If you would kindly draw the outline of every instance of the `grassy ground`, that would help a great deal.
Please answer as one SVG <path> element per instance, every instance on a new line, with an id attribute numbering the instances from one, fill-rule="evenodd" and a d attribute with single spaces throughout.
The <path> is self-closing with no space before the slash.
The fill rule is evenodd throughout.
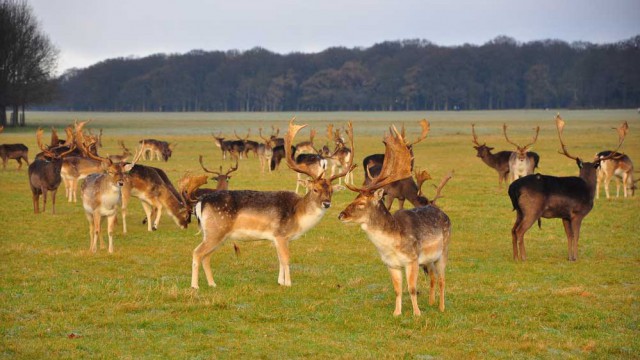
<path id="1" fill-rule="evenodd" d="M 168 163 L 143 162 L 164 168 L 174 182 L 187 170 L 200 173 L 197 157 L 202 153 L 211 169 L 223 163 L 209 133 L 253 130 L 275 124 L 284 131 L 291 115 L 319 130 L 318 143 L 324 143 L 324 124 L 353 120 L 356 137 L 356 160 L 382 150 L 381 134 L 390 123 L 406 123 L 410 138 L 418 135 L 418 120 L 427 116 L 433 129 L 425 141 L 415 146 L 417 167 L 428 169 L 437 181 L 453 168 L 456 172 L 438 203 L 451 217 L 454 229 L 447 271 L 446 311 L 441 313 L 426 301 L 427 282 L 421 277 L 419 303 L 424 315 L 413 318 L 408 295 L 405 290 L 403 316 L 393 318 L 394 294 L 389 275 L 373 246 L 357 226 L 344 226 L 336 217 L 356 195 L 348 191 L 335 192 L 333 205 L 319 225 L 291 244 L 293 286 L 289 289 L 277 285 L 278 261 L 270 242 L 240 242 L 241 253 L 237 258 L 229 242 L 215 252 L 211 261 L 218 288 L 208 288 L 201 273 L 199 291 L 190 289 L 191 252 L 201 240 L 195 226 L 180 231 L 168 217 L 163 217 L 159 230 L 150 234 L 140 222 L 144 214 L 136 199 L 129 208 L 129 234 L 116 233 L 114 255 L 102 249 L 95 256 L 89 252 L 88 226 L 81 205 L 66 203 L 62 185 L 58 194 L 57 213 L 33 214 L 26 169 L 17 172 L 15 160 L 0 175 L 0 358 L 305 358 L 640 358 L 640 283 L 637 276 L 640 262 L 638 209 L 640 198 L 599 200 L 583 224 L 577 263 L 568 263 L 566 241 L 560 220 L 543 220 L 542 229 L 532 228 L 526 235 L 527 263 L 513 262 L 510 231 L 515 216 L 505 190 L 497 188 L 497 174 L 474 156 L 469 127 L 474 121 L 481 141 L 500 150 L 509 148 L 500 131 L 503 121 L 510 125 L 510 139 L 522 143 L 530 141 L 535 124 L 542 129 L 534 150 L 541 155 L 540 173 L 559 175 L 577 175 L 576 163 L 557 153 L 559 146 L 553 120 L 555 111 L 506 111 L 502 112 L 188 114 L 27 113 L 29 129 L 6 129 L 0 136 L 0 143 L 25 143 L 30 149 L 31 160 L 37 151 L 34 134 L 37 126 L 61 128 L 74 119 L 94 119 L 90 128 L 104 128 L 104 153 L 117 153 L 117 139 L 132 146 L 145 136 L 178 143 Z M 589 159 L 598 151 L 613 147 L 617 139 L 611 128 L 626 119 L 632 129 L 622 149 L 634 159 L 640 159 L 640 117 L 635 111 L 563 111 L 565 138 L 571 153 Z M 260 174 L 257 158 L 242 161 L 230 188 L 269 190 L 294 188 L 295 174 L 284 167 L 271 174 Z M 356 184 L 363 179 L 361 166 L 356 173 Z"/>

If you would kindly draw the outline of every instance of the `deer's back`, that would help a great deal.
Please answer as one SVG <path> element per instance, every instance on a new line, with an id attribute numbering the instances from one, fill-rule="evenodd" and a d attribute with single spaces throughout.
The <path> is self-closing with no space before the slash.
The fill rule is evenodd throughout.
<path id="1" fill-rule="evenodd" d="M 399 210 L 394 215 L 402 235 L 402 240 L 401 248 L 403 253 L 415 253 L 418 257 L 420 264 L 425 264 L 438 260 L 443 253 L 447 249 L 451 231 L 451 222 L 448 216 L 442 210 L 435 206 L 428 205 L 407 210 Z"/>
<path id="2" fill-rule="evenodd" d="M 509 193 L 514 209 L 523 212 L 533 211 L 542 212 L 542 217 L 549 218 L 569 218 L 573 214 L 580 213 L 585 214 L 589 212 L 593 206 L 593 200 L 590 195 L 590 190 L 586 182 L 581 177 L 559 177 L 537 174 L 532 174 L 514 181 L 509 188 Z"/>

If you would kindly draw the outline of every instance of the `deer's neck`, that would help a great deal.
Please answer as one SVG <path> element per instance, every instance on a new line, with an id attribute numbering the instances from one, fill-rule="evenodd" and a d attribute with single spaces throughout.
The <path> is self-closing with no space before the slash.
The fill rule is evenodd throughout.
<path id="1" fill-rule="evenodd" d="M 397 222 L 391 213 L 387 209 L 382 202 L 380 201 L 370 214 L 367 221 L 361 224 L 361 226 L 364 231 L 371 235 L 373 233 L 392 233 L 399 232 L 399 227 Z"/>

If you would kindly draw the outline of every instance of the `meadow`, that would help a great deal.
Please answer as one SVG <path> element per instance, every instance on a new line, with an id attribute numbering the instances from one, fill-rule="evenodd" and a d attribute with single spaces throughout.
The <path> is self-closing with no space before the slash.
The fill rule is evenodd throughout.
<path id="1" fill-rule="evenodd" d="M 337 358 L 479 359 L 548 358 L 640 358 L 640 270 L 639 223 L 640 197 L 599 199 L 582 225 L 578 262 L 567 262 L 567 243 L 560 219 L 543 220 L 541 229 L 533 226 L 525 236 L 528 261 L 521 263 L 513 261 L 510 230 L 516 217 L 504 187 L 498 188 L 498 174 L 476 157 L 471 140 L 471 123 L 475 123 L 480 142 L 501 150 L 512 150 L 502 135 L 502 123 L 509 124 L 509 138 L 519 143 L 529 142 L 537 124 L 542 128 L 534 149 L 541 157 L 539 173 L 561 176 L 577 176 L 577 164 L 557 152 L 560 148 L 554 123 L 555 111 L 436 112 L 244 113 L 94 113 L 28 112 L 26 128 L 6 129 L 0 136 L 0 143 L 24 143 L 30 148 L 30 161 L 38 151 L 34 130 L 42 125 L 48 140 L 51 125 L 59 130 L 74 120 L 93 119 L 88 128 L 104 130 L 102 154 L 118 154 L 118 139 L 133 148 L 140 139 L 152 137 L 178 144 L 169 162 L 141 161 L 164 169 L 174 183 L 188 171 L 201 174 L 197 156 L 202 154 L 209 168 L 232 166 L 229 160 L 223 161 L 210 133 L 245 134 L 250 127 L 255 140 L 259 127 L 279 126 L 282 135 L 291 116 L 317 130 L 316 144 L 324 145 L 326 124 L 354 123 L 356 164 L 369 154 L 383 152 L 382 135 L 390 124 L 405 124 L 409 139 L 419 136 L 419 119 L 428 118 L 432 130 L 426 139 L 414 147 L 416 167 L 428 170 L 435 179 L 424 184 L 427 196 L 433 195 L 433 185 L 452 169 L 456 171 L 437 203 L 452 219 L 453 231 L 446 276 L 446 311 L 428 305 L 428 283 L 422 274 L 419 281 L 421 317 L 413 317 L 405 280 L 402 316 L 392 316 L 395 296 L 389 274 L 373 246 L 358 226 L 342 224 L 336 217 L 356 196 L 351 190 L 335 191 L 331 207 L 318 225 L 290 245 L 292 288 L 277 285 L 278 262 L 274 246 L 268 241 L 238 242 L 241 251 L 237 256 L 230 241 L 214 252 L 211 263 L 217 287 L 209 288 L 201 271 L 199 291 L 190 288 L 192 250 L 202 241 L 194 221 L 187 230 L 180 230 L 168 216 L 163 216 L 158 231 L 150 232 L 141 222 L 145 214 L 136 198 L 129 204 L 128 233 L 123 236 L 120 222 L 115 233 L 115 253 L 89 251 L 88 224 L 80 203 L 67 203 L 61 184 L 54 216 L 48 201 L 46 213 L 34 214 L 25 165 L 20 172 L 12 159 L 0 177 L 0 359 L 64 358 L 77 359 Z M 564 137 L 570 152 L 590 161 L 596 152 L 614 147 L 618 137 L 612 128 L 627 120 L 631 129 L 622 150 L 635 160 L 640 159 L 640 116 L 635 110 L 581 111 L 560 110 L 566 124 Z M 296 174 L 285 166 L 272 173 L 260 173 L 258 160 L 250 154 L 231 179 L 230 189 L 294 190 Z M 355 170 L 355 184 L 363 183 L 362 165 Z M 308 129 L 303 129 L 296 141 L 306 140 Z"/>

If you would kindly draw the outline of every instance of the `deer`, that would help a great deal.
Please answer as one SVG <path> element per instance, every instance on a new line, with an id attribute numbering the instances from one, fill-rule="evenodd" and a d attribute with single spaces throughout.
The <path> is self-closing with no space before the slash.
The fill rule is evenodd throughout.
<path id="1" fill-rule="evenodd" d="M 195 206 L 195 213 L 203 233 L 203 241 L 193 250 L 191 288 L 199 289 L 198 281 L 199 269 L 202 264 L 209 286 L 216 287 L 210 265 L 212 252 L 227 239 L 261 239 L 273 241 L 278 256 L 279 264 L 278 284 L 288 287 L 292 285 L 289 266 L 289 242 L 298 238 L 318 223 L 331 205 L 333 190 L 331 183 L 351 170 L 351 165 L 341 173 L 329 176 L 324 172 L 316 176 L 305 165 L 295 163 L 292 159 L 292 143 L 299 130 L 307 126 L 294 124 L 294 119 L 291 118 L 285 140 L 285 158 L 288 165 L 293 171 L 305 174 L 312 178 L 307 184 L 309 191 L 302 197 L 290 191 L 222 190 L 201 197 Z M 352 149 L 353 147 L 353 132 L 351 122 L 348 129 Z"/>
<path id="2" fill-rule="evenodd" d="M 259 143 L 255 141 L 249 140 L 247 139 L 250 135 L 252 129 L 248 129 L 247 135 L 243 138 L 238 135 L 234 129 L 234 134 L 239 141 L 242 141 L 243 145 L 243 154 L 245 158 L 249 158 L 248 157 L 249 150 L 253 152 L 255 156 L 258 156 L 258 151 Z"/>
<path id="3" fill-rule="evenodd" d="M 27 166 L 29 165 L 28 154 L 28 147 L 20 143 L 15 144 L 0 144 L 0 158 L 2 158 L 3 166 L 3 170 L 5 170 L 7 163 L 9 159 L 15 159 L 18 163 L 18 170 L 22 169 L 22 159 L 26 162 Z"/>
<path id="4" fill-rule="evenodd" d="M 526 253 L 524 243 L 524 233 L 537 221 L 540 226 L 540 218 L 561 218 L 568 242 L 568 261 L 578 261 L 578 244 L 582 220 L 589 214 L 593 207 L 597 180 L 597 170 L 602 163 L 615 155 L 611 154 L 588 163 L 578 157 L 570 155 L 562 137 L 565 123 L 558 113 L 555 119 L 557 132 L 562 150 L 561 154 L 575 161 L 579 169 L 579 176 L 560 177 L 537 174 L 532 174 L 516 180 L 509 186 L 508 193 L 513 207 L 517 214 L 515 222 L 511 231 L 512 235 L 513 255 L 514 261 L 526 261 Z M 625 133 L 619 139 L 618 150 L 624 140 L 628 126 L 625 121 L 619 128 Z"/>
<path id="5" fill-rule="evenodd" d="M 230 174 L 238 170 L 238 161 L 236 160 L 235 166 L 230 168 L 223 174 L 222 170 L 222 166 L 220 166 L 220 171 L 212 171 L 206 168 L 203 163 L 203 156 L 199 154 L 199 162 L 203 170 L 208 173 L 215 175 L 216 176 L 211 177 L 211 180 L 215 180 L 217 182 L 217 186 L 216 190 L 227 190 L 228 188 L 229 181 L 231 178 Z"/>
<path id="6" fill-rule="evenodd" d="M 145 160 L 151 160 L 156 159 L 159 161 L 161 160 L 167 162 L 171 156 L 176 144 L 171 144 L 167 142 L 154 139 L 144 139 L 139 141 L 140 147 L 143 154 L 142 159 Z"/>
<path id="7" fill-rule="evenodd" d="M 384 203 L 388 210 L 390 211 L 394 200 L 398 198 L 399 204 L 399 209 L 404 209 L 404 203 L 406 199 L 415 207 L 425 206 L 429 204 L 429 199 L 423 194 L 422 189 L 423 183 L 433 178 L 426 170 L 416 171 L 414 173 L 415 180 L 411 177 L 399 180 L 384 187 Z M 366 170 L 368 179 L 372 179 L 380 174 L 381 166 L 375 165 Z M 372 181 L 370 180 L 364 184 L 366 185 Z"/>
<path id="8" fill-rule="evenodd" d="M 413 171 L 414 162 L 413 155 L 413 146 L 419 143 L 425 139 L 430 130 L 430 124 L 425 118 L 420 121 L 421 130 L 421 134 L 415 141 L 406 144 L 411 155 L 411 159 L 410 163 L 411 167 L 411 171 Z M 365 170 L 365 185 L 371 180 L 368 177 L 366 169 L 368 169 L 376 165 L 382 165 L 384 160 L 385 154 L 373 154 L 368 156 L 363 159 L 363 166 Z M 401 136 L 405 137 L 405 130 L 403 125 L 401 132 Z"/>
<path id="9" fill-rule="evenodd" d="M 417 316 L 421 315 L 417 300 L 417 282 L 420 267 L 430 279 L 430 293 L 429 302 L 432 306 L 435 301 L 435 283 L 437 278 L 440 291 L 439 310 L 445 311 L 445 271 L 452 226 L 448 215 L 434 204 L 439 194 L 434 199 L 434 203 L 412 209 L 403 209 L 391 214 L 382 200 L 385 186 L 411 176 L 411 154 L 403 137 L 394 126 L 385 137 L 385 157 L 380 174 L 361 188 L 346 184 L 348 189 L 359 194 L 339 215 L 338 219 L 344 223 L 354 223 L 359 225 L 376 248 L 384 264 L 388 267 L 396 296 L 393 316 L 399 316 L 402 312 L 402 270 L 404 268 L 413 309 L 413 314 Z M 447 181 L 442 181 L 440 191 Z"/>
<path id="10" fill-rule="evenodd" d="M 244 142 L 241 141 L 227 140 L 219 135 L 211 134 L 214 138 L 216 146 L 221 149 L 222 155 L 222 159 L 224 160 L 226 159 L 226 155 L 228 152 L 232 159 L 236 159 L 241 158 L 244 151 Z"/>
<path id="11" fill-rule="evenodd" d="M 314 139 L 316 134 L 316 130 L 311 128 L 310 133 L 310 138 L 308 141 L 304 141 L 299 143 L 295 145 L 296 150 L 294 153 L 294 159 L 298 157 L 298 155 L 303 154 L 317 154 L 318 152 L 314 146 Z"/>
<path id="12" fill-rule="evenodd" d="M 85 148 L 83 142 L 79 141 L 83 151 L 91 158 L 100 162 L 104 172 L 91 174 L 87 176 L 81 187 L 83 207 L 85 211 L 85 215 L 89 223 L 90 247 L 90 251 L 95 254 L 97 251 L 98 238 L 100 241 L 100 247 L 103 248 L 103 242 L 101 230 L 101 221 L 103 217 L 107 217 L 108 252 L 114 253 L 113 238 L 113 232 L 116 221 L 117 210 L 122 204 L 123 192 L 122 190 L 128 179 L 127 173 L 132 170 L 135 164 L 142 154 L 144 150 L 144 146 L 140 147 L 132 163 L 114 162 L 109 159 L 92 154 L 89 150 Z M 78 131 L 76 136 L 82 139 L 82 132 Z M 127 223 L 123 212 L 123 223 Z"/>
<path id="13" fill-rule="evenodd" d="M 521 146 L 511 141 L 507 135 L 507 125 L 503 123 L 503 131 L 505 138 L 508 142 L 516 147 L 516 151 L 512 152 L 509 158 L 509 171 L 512 182 L 519 178 L 533 173 L 539 162 L 539 158 L 538 154 L 528 151 L 536 141 L 540 130 L 539 126 L 536 127 L 536 132 L 532 141 L 532 142 L 524 146 Z"/>
<path id="14" fill-rule="evenodd" d="M 495 149 L 486 145 L 486 143 L 482 144 L 479 144 L 475 129 L 475 124 L 472 124 L 472 132 L 474 147 L 477 152 L 476 156 L 482 159 L 484 163 L 498 172 L 499 188 L 502 187 L 503 182 L 508 184 L 509 166 L 509 160 L 513 151 L 500 151 L 494 154 L 490 152 Z"/>
<path id="15" fill-rule="evenodd" d="M 271 161 L 273 157 L 273 149 L 272 142 L 271 138 L 268 138 L 262 135 L 262 128 L 259 128 L 259 135 L 263 142 L 259 144 L 257 149 L 257 153 L 260 163 L 261 173 L 265 173 L 265 167 L 267 167 L 269 172 L 273 171 L 271 170 Z"/>
<path id="16" fill-rule="evenodd" d="M 610 198 L 609 185 L 612 178 L 616 179 L 616 197 L 620 196 L 620 181 L 622 180 L 624 198 L 634 195 L 636 187 L 633 174 L 634 170 L 633 163 L 629 156 L 621 153 L 608 151 L 603 151 L 596 154 L 595 160 L 604 158 L 608 158 L 603 161 L 601 159 L 600 167 L 597 174 L 597 180 L 596 199 L 599 199 L 601 184 L 604 188 L 607 200 Z"/>
<path id="17" fill-rule="evenodd" d="M 55 214 L 55 201 L 57 190 L 62 180 L 60 173 L 62 165 L 63 159 L 75 150 L 75 143 L 71 143 L 68 149 L 64 152 L 59 153 L 51 151 L 43 145 L 42 139 L 43 133 L 43 129 L 39 128 L 36 133 L 37 144 L 42 151 L 44 159 L 36 159 L 28 166 L 28 172 L 30 187 L 32 194 L 34 213 L 40 213 L 39 206 L 39 196 L 43 195 L 43 203 L 42 212 L 46 211 L 47 192 L 51 190 L 52 209 L 52 213 Z"/>
<path id="18" fill-rule="evenodd" d="M 331 168 L 331 172 L 333 175 L 337 171 L 341 171 L 347 163 L 351 161 L 352 154 L 351 150 L 345 145 L 344 141 L 340 135 L 340 131 L 338 128 L 330 140 L 334 140 L 335 147 L 334 151 L 326 157 L 329 162 L 328 164 Z M 353 173 L 348 173 L 344 178 L 346 183 L 354 184 L 353 177 Z M 330 131 L 330 127 L 328 127 L 328 135 Z M 339 185 L 341 185 L 341 179 L 339 179 Z M 323 151 L 325 151 L 323 147 Z"/>
<path id="19" fill-rule="evenodd" d="M 295 159 L 295 163 L 303 166 L 306 168 L 312 173 L 312 177 L 316 177 L 327 170 L 327 160 L 319 154 L 307 153 L 300 153 Z M 308 187 L 304 185 L 307 180 L 303 180 L 303 174 L 299 172 L 297 174 L 296 188 L 295 193 L 297 194 L 301 184 L 308 192 Z"/>
<path id="20" fill-rule="evenodd" d="M 122 212 L 124 231 L 126 234 L 126 218 L 128 205 L 131 197 L 135 197 L 140 200 L 146 216 L 142 223 L 147 225 L 147 231 L 156 231 L 158 228 L 163 209 L 166 209 L 168 214 L 174 221 L 179 228 L 186 229 L 191 220 L 191 208 L 179 191 L 175 189 L 165 172 L 161 169 L 149 166 L 139 164 L 135 164 L 129 171 L 123 190 Z"/>
<path id="21" fill-rule="evenodd" d="M 127 148 L 122 140 L 119 140 L 118 143 L 119 145 L 122 149 L 123 153 L 120 155 L 109 155 L 110 160 L 114 162 L 122 162 L 127 161 L 130 156 L 134 154 Z"/>

